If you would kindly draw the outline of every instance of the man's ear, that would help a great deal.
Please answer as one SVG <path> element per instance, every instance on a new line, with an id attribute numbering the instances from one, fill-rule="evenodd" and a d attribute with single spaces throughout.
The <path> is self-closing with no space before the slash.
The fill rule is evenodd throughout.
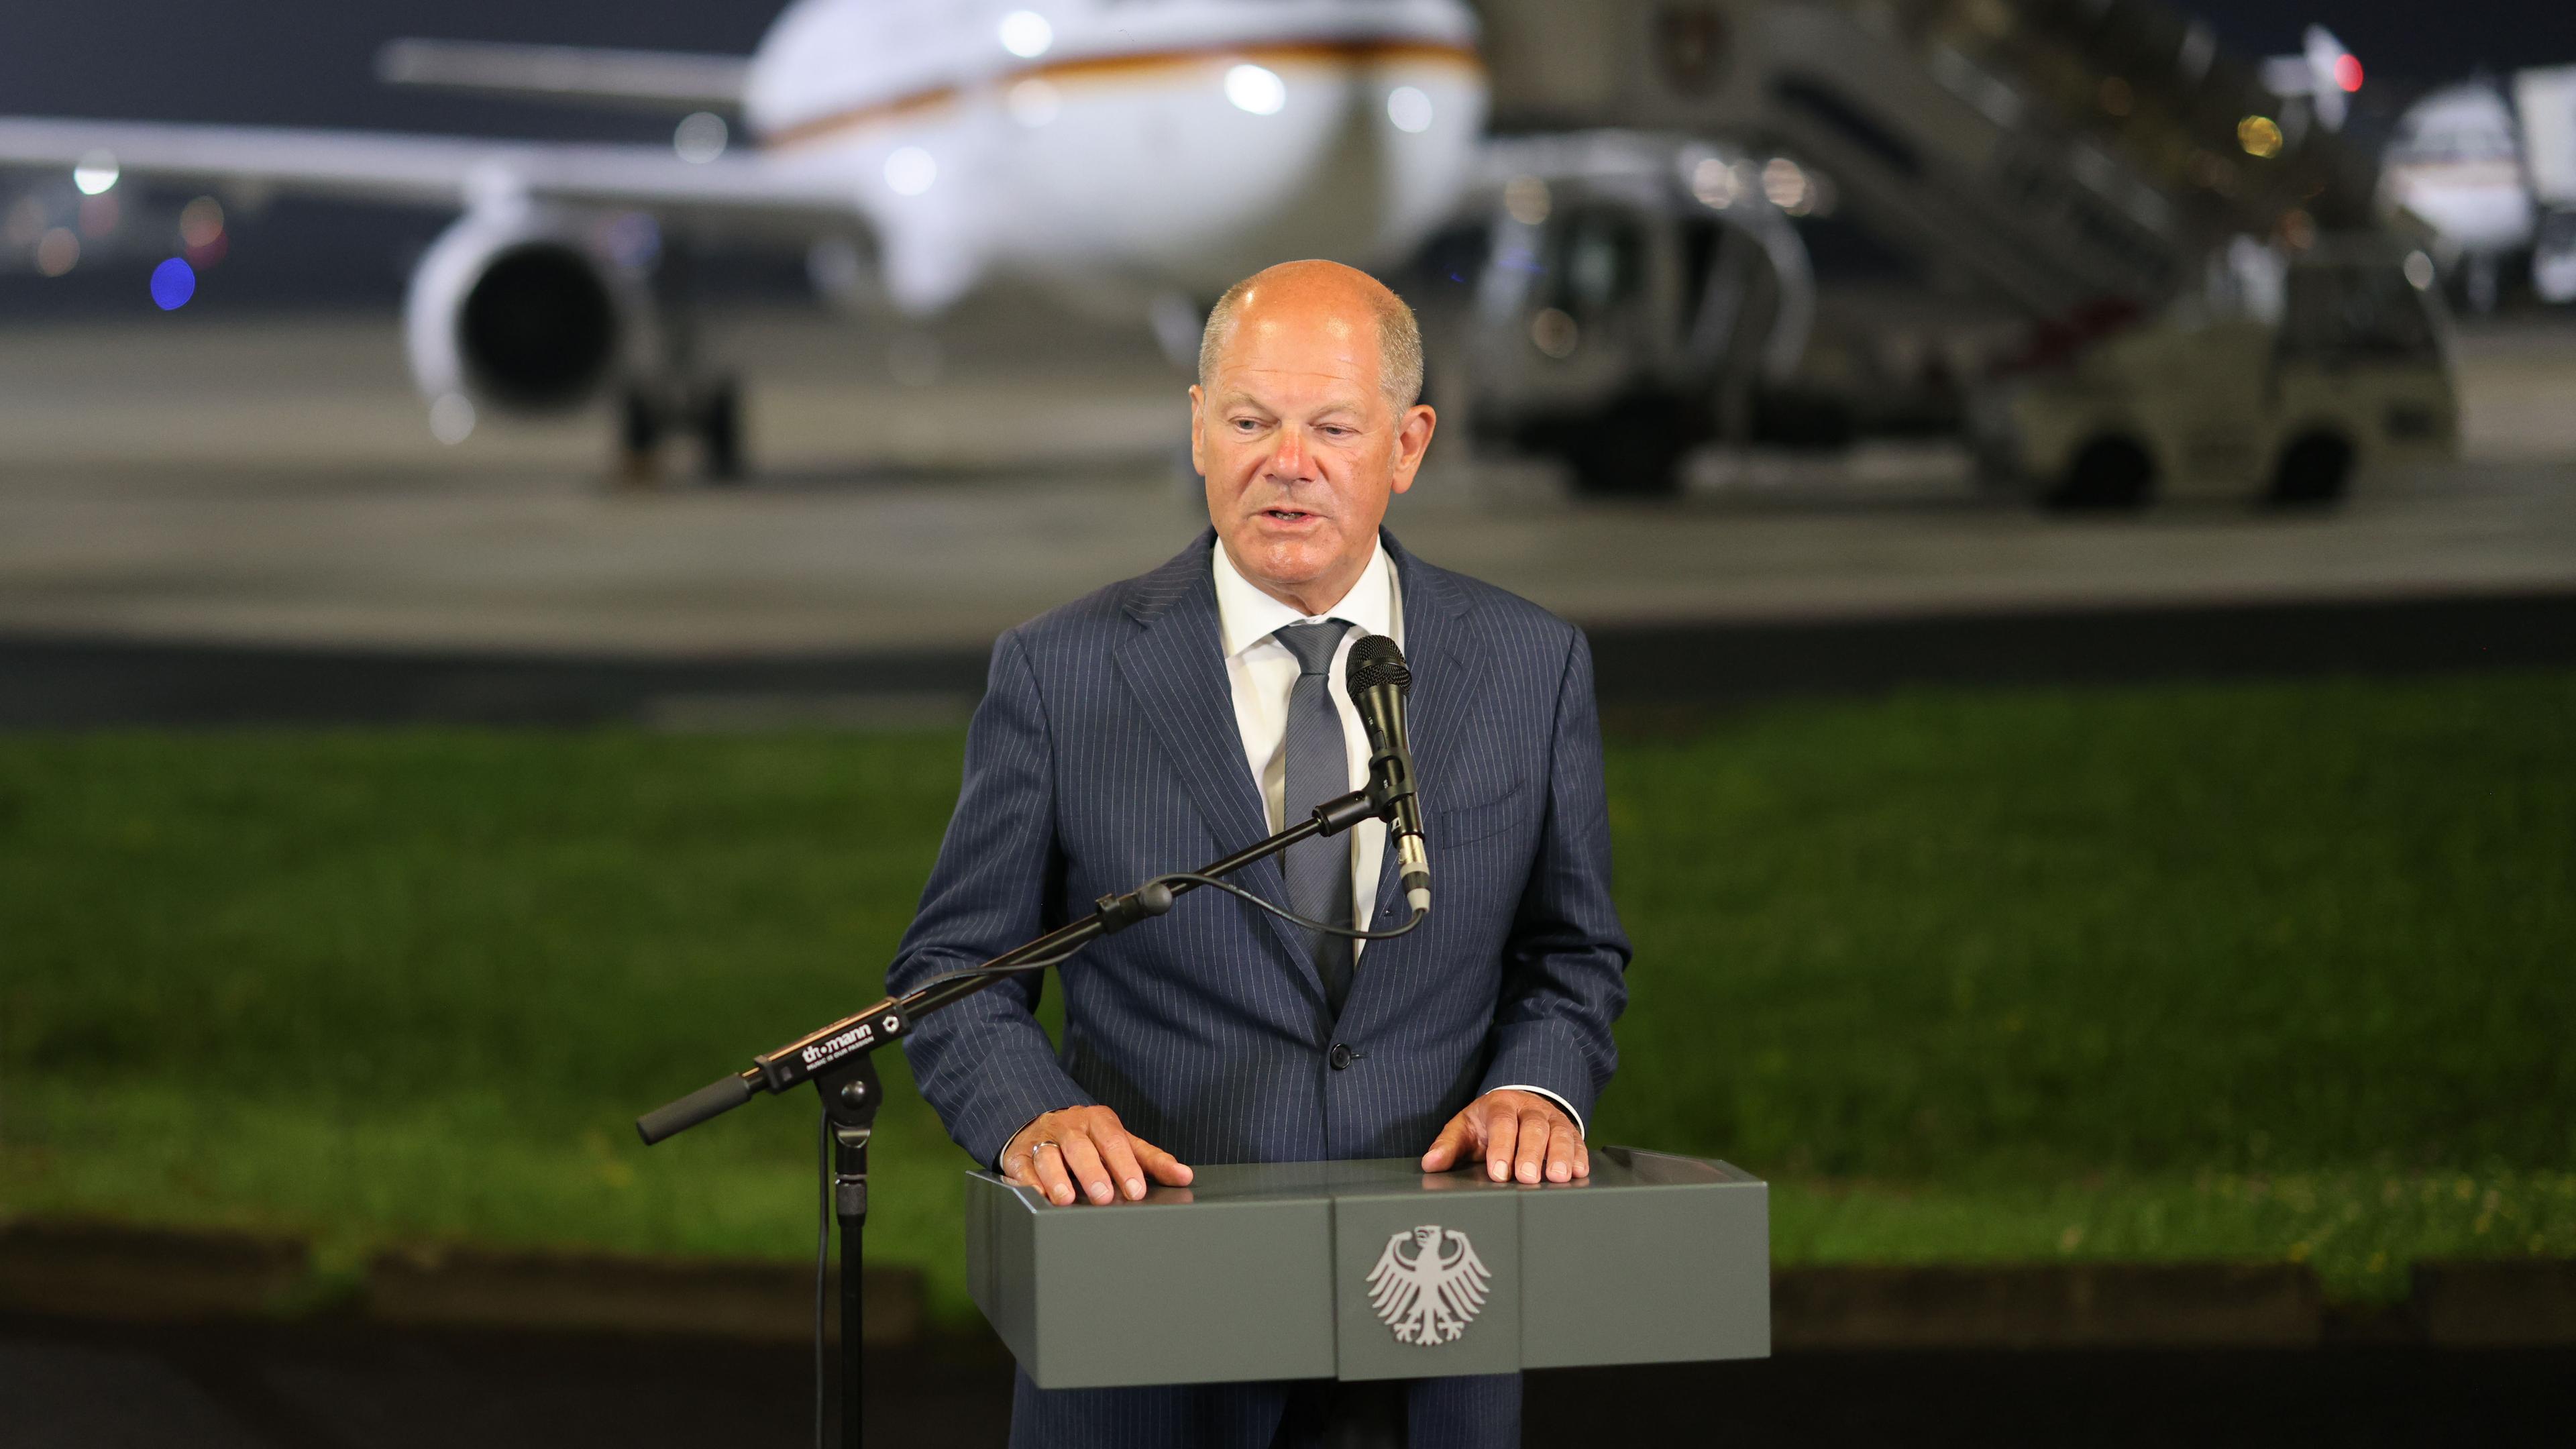
<path id="1" fill-rule="evenodd" d="M 1392 477 L 1392 491 L 1399 494 L 1408 491 L 1423 461 L 1436 426 L 1436 413 L 1429 405 L 1417 404 L 1406 410 L 1400 422 L 1397 440 L 1398 450 Z"/>
<path id="2" fill-rule="evenodd" d="M 1205 396 L 1201 387 L 1194 383 L 1189 389 L 1191 427 L 1190 432 L 1190 455 L 1193 469 L 1204 478 L 1206 469 L 1203 453 L 1202 417 L 1205 401 Z"/>

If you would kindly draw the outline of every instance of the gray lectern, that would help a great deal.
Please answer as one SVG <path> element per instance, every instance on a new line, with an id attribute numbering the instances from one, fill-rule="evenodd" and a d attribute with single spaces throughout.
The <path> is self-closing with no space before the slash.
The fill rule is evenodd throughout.
<path id="1" fill-rule="evenodd" d="M 1057 1207 L 986 1172 L 969 1173 L 967 1216 L 970 1292 L 1036 1384 L 1051 1388 L 1295 1378 L 1373 1379 L 1505 1372 L 1513 1369 L 1767 1356 L 1770 1344 L 1767 1185 L 1726 1163 L 1612 1146 L 1592 1152 L 1592 1177 L 1568 1184 L 1493 1184 L 1480 1171 L 1425 1175 L 1411 1159 L 1199 1167 L 1189 1189 L 1153 1188 L 1143 1201 Z"/>

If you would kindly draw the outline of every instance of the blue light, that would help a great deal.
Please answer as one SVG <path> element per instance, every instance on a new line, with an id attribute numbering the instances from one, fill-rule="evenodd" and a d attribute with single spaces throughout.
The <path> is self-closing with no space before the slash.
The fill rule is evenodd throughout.
<path id="1" fill-rule="evenodd" d="M 196 289 L 196 275 L 189 263 L 181 258 L 173 257 L 163 261 L 153 271 L 150 282 L 151 296 L 158 307 L 165 311 L 177 310 L 191 300 Z"/>

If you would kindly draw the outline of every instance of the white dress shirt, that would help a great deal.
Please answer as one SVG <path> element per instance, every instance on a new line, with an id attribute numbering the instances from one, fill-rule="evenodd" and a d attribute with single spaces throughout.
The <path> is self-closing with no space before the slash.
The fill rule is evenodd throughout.
<path id="1" fill-rule="evenodd" d="M 1365 728 L 1342 682 L 1349 653 L 1363 635 L 1380 634 L 1403 646 L 1402 605 L 1398 576 L 1381 542 L 1346 595 L 1319 615 L 1303 615 L 1245 579 L 1220 539 L 1212 551 L 1214 586 L 1234 710 L 1249 771 L 1261 791 L 1271 831 L 1285 828 L 1285 738 L 1290 697 L 1302 669 L 1296 655 L 1274 633 L 1283 626 L 1338 619 L 1353 625 L 1339 642 L 1329 668 L 1328 692 L 1342 720 L 1349 790 L 1366 786 L 1369 751 Z M 1349 830 L 1355 929 L 1369 930 L 1383 862 L 1386 824 L 1372 817 Z M 1581 1115 L 1553 1091 L 1516 1084 L 1494 1089 L 1527 1091 L 1556 1102 L 1583 1131 Z M 1367 942 L 1354 942 L 1355 956 L 1364 954 Z"/>
<path id="2" fill-rule="evenodd" d="M 1347 790 L 1366 786 L 1369 751 L 1365 728 L 1343 684 L 1348 655 L 1361 637 L 1379 633 L 1402 645 L 1401 608 L 1394 568 L 1381 544 L 1351 589 L 1323 615 L 1304 616 L 1243 578 L 1221 542 L 1214 550 L 1214 582 L 1234 711 L 1250 772 L 1261 790 L 1271 831 L 1285 829 L 1285 738 L 1290 698 L 1302 668 L 1296 655 L 1275 634 L 1281 627 L 1340 619 L 1354 626 L 1343 634 L 1329 665 L 1327 691 L 1341 719 L 1347 759 Z M 1379 883 L 1387 826 L 1374 817 L 1355 826 L 1344 838 L 1351 846 L 1355 929 L 1368 930 Z M 1316 802 L 1300 802 L 1299 819 Z"/>

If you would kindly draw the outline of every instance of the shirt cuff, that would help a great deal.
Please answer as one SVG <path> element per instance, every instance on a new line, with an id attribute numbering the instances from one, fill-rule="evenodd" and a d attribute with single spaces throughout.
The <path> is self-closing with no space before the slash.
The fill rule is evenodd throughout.
<path id="1" fill-rule="evenodd" d="M 1493 1091 L 1514 1090 L 1541 1096 L 1557 1104 L 1574 1122 L 1578 1130 L 1578 1135 L 1589 1137 L 1582 1115 L 1559 1095 L 1542 1087 L 1524 1084 L 1505 1084 L 1488 1090 L 1488 1094 Z"/>
<path id="2" fill-rule="evenodd" d="M 1007 1169 L 1005 1163 L 1009 1142 L 1013 1140 L 1038 1118 L 1034 1116 L 1006 1137 L 992 1164 L 993 1170 L 1007 1177 Z"/>

